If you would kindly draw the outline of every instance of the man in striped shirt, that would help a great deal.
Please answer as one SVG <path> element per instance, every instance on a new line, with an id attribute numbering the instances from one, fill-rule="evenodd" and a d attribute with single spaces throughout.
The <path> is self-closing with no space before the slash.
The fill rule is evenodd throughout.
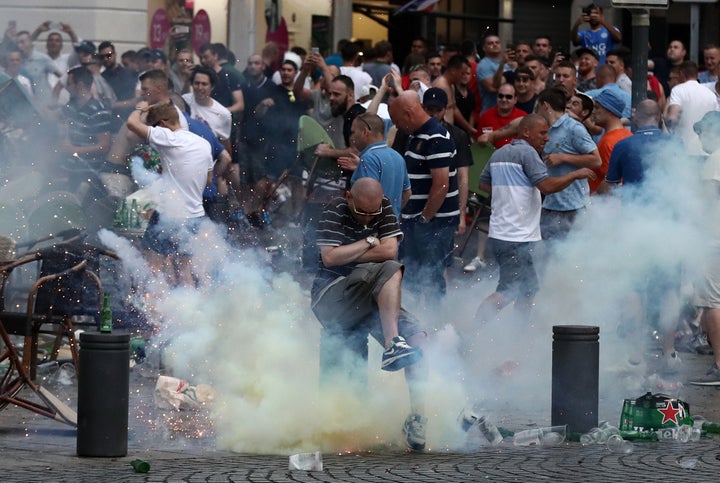
<path id="1" fill-rule="evenodd" d="M 410 293 L 424 296 L 426 301 L 436 301 L 445 295 L 446 289 L 444 271 L 453 251 L 454 235 L 459 223 L 459 203 L 457 179 L 453 160 L 456 154 L 456 147 L 447 130 L 437 120 L 426 113 L 416 92 L 407 90 L 390 102 L 389 111 L 392 120 L 399 130 L 410 135 L 407 144 L 400 153 L 404 156 L 411 183 L 412 195 L 401 211 L 402 227 L 405 238 L 402 246 L 401 258 L 406 267 L 405 283 Z"/>
<path id="2" fill-rule="evenodd" d="M 415 364 L 423 357 L 420 348 L 426 340 L 426 334 L 412 316 L 401 307 L 401 285 L 403 277 L 403 266 L 396 260 L 399 242 L 403 236 L 389 199 L 383 195 L 382 185 L 376 180 L 368 177 L 357 179 L 345 197 L 333 200 L 324 211 L 319 224 L 316 242 L 320 249 L 318 268 L 311 292 L 311 307 L 323 327 L 320 351 L 321 382 L 326 385 L 339 376 L 343 382 L 349 376 L 360 382 L 368 379 L 356 363 L 368 358 L 367 335 L 371 335 L 385 346 L 381 368 L 390 371 L 406 368 L 405 374 L 410 390 L 411 413 L 405 424 L 407 443 L 412 449 L 421 450 L 425 444 L 425 423 L 422 390 L 426 376 L 425 364 Z"/>

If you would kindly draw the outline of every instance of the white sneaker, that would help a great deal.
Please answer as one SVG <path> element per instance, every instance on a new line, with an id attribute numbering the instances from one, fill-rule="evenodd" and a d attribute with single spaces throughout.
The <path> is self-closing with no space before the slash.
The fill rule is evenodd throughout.
<path id="1" fill-rule="evenodd" d="M 661 369 L 663 373 L 668 374 L 677 374 L 681 366 L 682 362 L 676 350 L 671 353 L 664 355 L 662 364 Z"/>
<path id="2" fill-rule="evenodd" d="M 479 257 L 474 257 L 470 263 L 463 267 L 463 272 L 474 272 L 478 270 L 478 269 L 482 269 L 486 268 L 487 264 L 484 260 Z"/>

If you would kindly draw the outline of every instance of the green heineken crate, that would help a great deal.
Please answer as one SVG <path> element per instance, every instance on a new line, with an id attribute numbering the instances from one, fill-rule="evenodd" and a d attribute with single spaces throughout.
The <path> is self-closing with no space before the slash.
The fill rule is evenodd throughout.
<path id="1" fill-rule="evenodd" d="M 693 425 L 693 421 L 690 415 L 689 404 L 679 399 L 662 394 L 653 394 L 649 392 L 636 399 L 625 399 L 622 410 L 619 430 L 624 431 L 654 431 L 666 428 L 676 428 L 682 425 Z"/>

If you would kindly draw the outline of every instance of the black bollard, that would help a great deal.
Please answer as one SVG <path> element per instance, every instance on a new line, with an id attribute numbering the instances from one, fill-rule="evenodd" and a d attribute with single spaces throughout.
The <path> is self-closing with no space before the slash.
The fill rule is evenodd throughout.
<path id="1" fill-rule="evenodd" d="M 569 326 L 553 326 L 552 367 L 552 393 L 551 422 L 552 426 L 568 424 L 568 433 L 585 433 L 598 424 L 598 390 L 599 368 L 599 328 L 590 326 Z"/>
<path id="2" fill-rule="evenodd" d="M 128 435 L 129 382 L 129 361 L 130 357 L 129 334 L 106 334 L 85 332 L 80 334 L 78 394 L 77 456 L 120 457 L 127 455 Z"/>

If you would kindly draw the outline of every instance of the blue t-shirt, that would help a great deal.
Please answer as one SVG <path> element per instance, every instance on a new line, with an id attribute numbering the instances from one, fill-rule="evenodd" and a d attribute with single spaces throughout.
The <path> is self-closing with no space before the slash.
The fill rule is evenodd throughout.
<path id="1" fill-rule="evenodd" d="M 361 161 L 351 177 L 351 184 L 361 177 L 369 177 L 375 179 L 381 183 L 385 195 L 389 198 L 396 215 L 399 219 L 402 205 L 402 192 L 411 186 L 404 159 L 399 153 L 382 142 L 379 142 L 366 147 L 359 155 Z"/>
<path id="2" fill-rule="evenodd" d="M 563 114 L 551 127 L 549 133 L 549 139 L 545 146 L 543 153 L 543 158 L 549 154 L 558 153 L 574 154 L 578 155 L 591 153 L 597 148 L 586 128 L 579 122 L 571 118 L 567 114 Z M 589 195 L 589 187 L 586 179 L 574 180 L 568 187 L 561 191 L 547 195 L 543 203 L 543 208 L 556 211 L 569 211 L 584 208 L 587 203 Z M 580 168 L 575 165 L 568 163 L 562 163 L 556 166 L 547 168 L 549 176 L 554 177 L 564 175 Z"/>
<path id="3" fill-rule="evenodd" d="M 580 38 L 581 46 L 595 51 L 599 57 L 599 65 L 606 63 L 606 55 L 608 51 L 615 49 L 617 45 L 606 27 L 602 26 L 596 31 L 589 30 L 578 30 L 578 37 Z M 616 26 L 612 27 L 619 32 L 620 31 Z"/>
<path id="4" fill-rule="evenodd" d="M 618 183 L 622 181 L 624 186 L 638 185 L 645 179 L 646 173 L 651 166 L 654 159 L 661 154 L 665 157 L 671 156 L 673 152 L 677 154 L 676 158 L 681 157 L 684 151 L 682 140 L 672 135 L 663 132 L 659 129 L 654 127 L 645 127 L 637 130 L 633 136 L 624 139 L 615 144 L 610 158 L 606 179 L 610 183 Z"/>

